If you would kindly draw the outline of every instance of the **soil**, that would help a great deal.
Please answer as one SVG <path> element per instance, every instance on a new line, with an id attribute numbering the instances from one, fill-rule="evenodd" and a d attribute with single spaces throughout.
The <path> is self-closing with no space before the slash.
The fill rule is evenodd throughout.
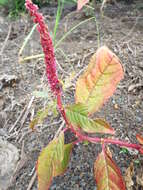
<path id="1" fill-rule="evenodd" d="M 58 62 L 57 66 L 59 77 L 62 81 L 66 80 L 76 73 L 77 74 L 87 65 L 92 54 L 97 50 L 98 44 L 98 37 L 100 37 L 100 45 L 106 45 L 118 55 L 122 62 L 125 74 L 124 78 L 119 85 L 114 95 L 102 109 L 95 116 L 101 117 L 107 120 L 116 131 L 116 137 L 120 139 L 136 143 L 136 134 L 139 133 L 143 135 L 143 5 L 142 0 L 138 0 L 131 4 L 127 4 L 123 2 L 118 2 L 118 6 L 108 4 L 104 10 L 104 18 L 100 12 L 100 4 L 96 6 L 94 14 L 97 22 L 93 19 L 78 27 L 65 39 L 60 44 L 56 52 L 56 57 Z M 33 59 L 28 62 L 20 64 L 18 61 L 18 53 L 22 45 L 25 38 L 31 30 L 33 23 L 27 15 L 23 15 L 15 21 L 10 20 L 1 14 L 0 19 L 0 47 L 3 49 L 0 61 L 0 76 L 2 76 L 0 83 L 0 135 L 18 148 L 21 155 L 21 159 L 20 164 L 13 177 L 13 180 L 8 190 L 26 190 L 35 171 L 35 167 L 36 161 L 41 150 L 54 136 L 62 121 L 59 115 L 53 115 L 50 110 L 43 124 L 36 127 L 36 131 L 32 132 L 28 125 L 38 110 L 49 104 L 50 98 L 43 98 L 33 97 L 33 91 L 49 91 L 46 78 L 44 73 L 45 67 L 43 59 Z M 94 161 L 101 150 L 100 145 L 91 144 L 87 145 L 78 144 L 73 149 L 70 163 L 67 171 L 63 176 L 57 177 L 53 180 L 50 190 L 97 190 L 93 175 L 93 167 Z M 136 151 L 130 150 L 125 153 L 117 146 L 111 146 L 111 151 L 114 159 L 124 175 L 131 162 L 134 164 L 135 174 L 133 178 L 133 182 L 132 189 L 137 190 L 143 189 L 143 187 L 136 176 L 141 176 L 143 169 L 143 157 Z M 91 16 L 83 10 L 79 12 L 75 11 L 71 11 L 71 7 L 66 7 L 61 20 L 56 37 L 57 41 L 72 27 Z M 42 52 L 39 40 L 39 34 L 35 30 L 32 36 L 22 54 L 23 57 L 39 54 Z M 46 19 L 50 31 L 53 31 L 55 20 L 56 6 L 41 9 Z M 75 78 L 63 94 L 64 103 L 69 104 L 74 102 L 74 94 L 76 81 Z M 31 189 L 33 190 L 37 189 L 37 180 L 35 180 Z M 67 141 L 69 141 L 71 135 L 67 134 Z M 99 32 L 97 32 L 97 24 Z"/>

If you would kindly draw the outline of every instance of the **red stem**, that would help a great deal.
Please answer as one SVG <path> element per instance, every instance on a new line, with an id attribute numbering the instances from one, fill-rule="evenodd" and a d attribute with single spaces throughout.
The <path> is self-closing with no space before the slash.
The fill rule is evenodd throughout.
<path id="1" fill-rule="evenodd" d="M 70 128 L 81 140 L 82 138 L 82 141 L 86 140 L 93 143 L 98 143 L 111 144 L 115 144 L 120 146 L 123 147 L 133 148 L 139 150 L 143 147 L 142 146 L 138 144 L 129 143 L 125 141 L 121 141 L 116 139 L 103 138 L 95 137 L 90 137 L 86 135 L 82 135 L 82 134 L 75 130 L 74 130 L 73 126 L 70 126 Z"/>
<path id="2" fill-rule="evenodd" d="M 110 144 L 114 144 L 118 145 L 122 147 L 126 147 L 135 149 L 139 150 L 143 147 L 142 146 L 138 144 L 134 144 L 126 142 L 127 141 L 122 141 L 115 139 L 102 138 L 96 137 L 90 137 L 86 135 L 84 135 L 79 131 L 75 130 L 73 126 L 69 123 L 67 118 L 66 115 L 65 111 L 62 104 L 61 98 L 61 94 L 59 93 L 57 96 L 57 104 L 60 112 L 64 119 L 66 124 L 73 133 L 77 136 L 79 140 L 78 140 L 79 142 L 84 141 L 88 141 L 94 143 L 99 143 Z"/>
<path id="3" fill-rule="evenodd" d="M 61 97 L 61 93 L 58 93 L 57 96 L 57 102 L 58 108 L 62 116 L 65 121 L 66 125 L 69 126 L 70 125 L 67 119 L 65 111 L 62 104 Z"/>
<path id="4" fill-rule="evenodd" d="M 107 143 L 115 144 L 125 147 L 136 149 L 138 150 L 141 149 L 141 145 L 137 144 L 129 143 L 125 141 L 122 141 L 114 139 L 104 139 L 104 142 Z"/>

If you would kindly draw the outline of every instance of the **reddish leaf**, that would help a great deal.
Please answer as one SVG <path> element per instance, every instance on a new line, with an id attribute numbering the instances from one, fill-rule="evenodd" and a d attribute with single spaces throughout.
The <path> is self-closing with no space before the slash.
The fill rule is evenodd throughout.
<path id="1" fill-rule="evenodd" d="M 103 133 L 110 134 L 114 135 L 115 133 L 114 129 L 112 128 L 111 127 L 107 122 L 102 119 L 98 118 L 94 120 L 94 121 L 96 125 L 97 126 L 98 126 L 100 132 L 98 133 Z"/>
<path id="2" fill-rule="evenodd" d="M 104 46 L 100 48 L 99 48 L 96 54 L 93 55 L 87 69 L 86 70 L 79 78 L 76 85 L 76 103 L 81 103 L 85 104 L 88 108 L 89 114 L 93 113 L 99 110 L 100 107 L 112 96 L 116 89 L 116 87 L 119 82 L 123 77 L 123 70 L 119 60 L 117 56 L 105 46 Z"/>
<path id="3" fill-rule="evenodd" d="M 142 155 L 143 153 L 143 148 L 140 148 L 139 151 Z"/>
<path id="4" fill-rule="evenodd" d="M 116 165 L 114 161 L 112 159 L 107 152 L 102 150 L 102 152 L 98 155 L 97 159 L 94 164 L 94 172 L 98 190 L 126 190 L 124 182 L 119 169 Z"/>
<path id="5" fill-rule="evenodd" d="M 136 134 L 136 137 L 139 142 L 139 143 L 143 145 L 143 138 L 140 134 Z"/>
<path id="6" fill-rule="evenodd" d="M 89 0 L 78 0 L 77 4 L 77 8 L 78 10 L 82 9 L 83 6 L 89 2 Z"/>

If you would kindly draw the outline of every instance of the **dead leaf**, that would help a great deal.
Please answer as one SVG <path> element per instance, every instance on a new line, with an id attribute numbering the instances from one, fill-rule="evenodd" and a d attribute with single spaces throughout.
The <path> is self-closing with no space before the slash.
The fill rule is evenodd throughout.
<path id="1" fill-rule="evenodd" d="M 143 174 L 140 175 L 142 176 L 137 175 L 136 177 L 136 181 L 138 185 L 140 185 L 143 189 Z"/>
<path id="2" fill-rule="evenodd" d="M 127 169 L 125 173 L 125 174 L 124 178 L 127 190 L 133 190 L 134 183 L 132 179 L 132 178 L 134 174 L 134 167 L 132 162 L 131 162 L 129 167 Z"/>
<path id="3" fill-rule="evenodd" d="M 136 181 L 137 185 L 142 187 L 141 189 L 143 189 L 143 168 L 143 167 L 142 162 L 140 166 L 142 166 L 138 168 L 136 177 Z"/>

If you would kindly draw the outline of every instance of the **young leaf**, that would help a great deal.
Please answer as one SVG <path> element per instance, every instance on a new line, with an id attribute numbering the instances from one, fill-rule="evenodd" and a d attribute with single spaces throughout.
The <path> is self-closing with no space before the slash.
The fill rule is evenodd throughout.
<path id="1" fill-rule="evenodd" d="M 93 120 L 89 118 L 88 117 L 88 110 L 86 106 L 82 104 L 78 103 L 80 104 L 76 104 L 66 107 L 66 114 L 69 121 L 73 126 L 78 127 L 79 127 L 84 131 L 88 133 L 103 133 L 114 134 L 114 131 L 104 120 L 100 119 Z"/>
<path id="2" fill-rule="evenodd" d="M 143 137 L 139 134 L 137 134 L 136 137 L 139 143 L 143 145 Z"/>
<path id="3" fill-rule="evenodd" d="M 87 69 L 79 78 L 76 85 L 76 103 L 81 103 L 85 104 L 88 108 L 89 114 L 91 114 L 99 110 L 106 101 L 112 96 L 116 89 L 116 87 L 119 82 L 123 77 L 123 70 L 119 60 L 117 56 L 105 46 L 103 46 L 97 50 L 97 53 L 93 55 Z"/>
<path id="4" fill-rule="evenodd" d="M 78 10 L 82 9 L 83 6 L 89 2 L 89 0 L 78 0 L 77 4 L 77 8 Z"/>
<path id="5" fill-rule="evenodd" d="M 106 150 L 102 150 L 102 152 L 98 155 L 97 159 L 94 164 L 94 171 L 95 179 L 97 183 L 97 186 L 98 190 L 104 190 L 102 189 L 111 190 L 126 190 L 124 182 L 119 169 L 116 165 L 115 163 L 109 155 Z"/>
<path id="6" fill-rule="evenodd" d="M 30 122 L 30 127 L 33 131 L 35 125 L 40 124 L 43 122 L 43 121 L 47 116 L 49 112 L 49 107 L 47 107 L 43 110 L 40 110 L 37 114 L 35 118 Z"/>
<path id="7" fill-rule="evenodd" d="M 64 135 L 62 132 L 59 137 L 55 139 L 54 139 L 48 144 L 46 148 L 44 148 L 40 155 L 38 159 L 37 169 L 38 177 L 38 190 L 48 190 L 52 181 L 53 177 L 55 177 L 62 174 L 66 171 L 68 164 L 70 156 L 71 151 L 73 146 L 72 144 L 68 144 L 64 145 Z"/>
<path id="8" fill-rule="evenodd" d="M 35 126 L 35 125 L 40 124 L 42 124 L 44 120 L 45 120 L 49 113 L 50 112 L 54 113 L 53 114 L 53 117 L 56 117 L 58 113 L 56 107 L 57 109 L 57 105 L 56 102 L 52 101 L 50 102 L 49 102 L 47 106 L 45 108 L 38 111 L 36 116 L 34 118 L 30 123 L 30 128 L 33 130 Z"/>

